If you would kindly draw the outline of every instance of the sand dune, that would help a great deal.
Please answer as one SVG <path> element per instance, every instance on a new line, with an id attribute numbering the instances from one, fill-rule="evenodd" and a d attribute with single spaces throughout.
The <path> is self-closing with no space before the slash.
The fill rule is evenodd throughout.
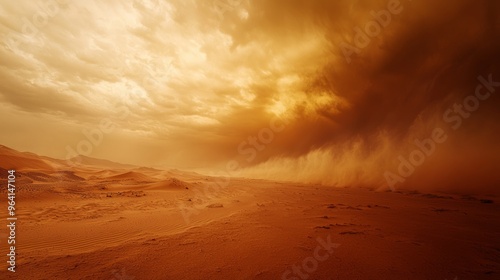
<path id="1" fill-rule="evenodd" d="M 1 265 L 3 279 L 304 279 L 497 279 L 500 274 L 500 244 L 498 240 L 500 205 L 497 197 L 435 193 L 403 192 L 375 192 L 370 190 L 232 178 L 228 187 L 206 188 L 219 179 L 188 172 L 139 168 L 127 170 L 84 165 L 65 170 L 46 170 L 47 166 L 32 164 L 29 170 L 19 172 L 18 184 L 18 271 L 15 276 L 6 272 L 6 262 Z M 47 161 L 36 156 L 2 148 L 2 155 L 15 156 L 22 165 Z M 7 249 L 4 227 L 0 232 L 0 248 Z M 331 247 L 321 250 L 327 242 Z"/>
<path id="2" fill-rule="evenodd" d="M 118 181 L 122 180 L 126 180 L 143 181 L 151 181 L 153 180 L 149 177 L 141 173 L 133 171 L 129 171 L 121 174 L 115 175 L 114 175 L 107 177 L 106 180 L 116 180 Z"/>
<path id="3" fill-rule="evenodd" d="M 79 155 L 70 159 L 69 158 L 69 162 L 75 164 L 79 166 L 88 166 L 101 168 L 118 169 L 130 169 L 137 168 L 137 166 L 127 164 L 117 163 L 112 161 L 101 159 L 94 158 L 81 155 Z"/>
<path id="4" fill-rule="evenodd" d="M 187 183 L 176 178 L 169 178 L 169 179 L 154 183 L 148 186 L 148 189 L 161 190 L 176 190 L 189 189 L 190 184 Z"/>
<path id="5" fill-rule="evenodd" d="M 30 153 L 25 153 L 19 152 L 2 145 L 0 145 L 0 156 L 2 160 L 0 162 L 0 167 L 5 169 L 28 170 L 45 170 L 47 171 L 55 169 L 53 167 L 40 157 L 34 154 Z"/>
<path id="6" fill-rule="evenodd" d="M 75 174 L 75 172 L 69 171 L 59 171 L 55 173 L 50 174 L 54 177 L 56 177 L 60 179 L 61 180 L 70 181 L 74 182 L 75 181 L 83 181 L 86 179 Z"/>

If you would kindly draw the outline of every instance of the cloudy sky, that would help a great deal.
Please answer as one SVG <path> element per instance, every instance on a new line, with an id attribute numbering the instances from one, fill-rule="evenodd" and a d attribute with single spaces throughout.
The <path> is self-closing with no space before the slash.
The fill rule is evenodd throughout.
<path id="1" fill-rule="evenodd" d="M 498 174 L 500 129 L 499 96 L 494 92 L 475 106 L 466 117 L 452 107 L 475 93 L 480 77 L 500 82 L 500 5 L 495 1 L 429 1 L 388 0 L 366 1 L 246 0 L 164 1 L 160 0 L 110 1 L 21 0 L 0 2 L 0 62 L 0 110 L 0 143 L 16 149 L 61 158 L 81 153 L 89 156 L 142 165 L 201 170 L 225 170 L 228 163 L 237 163 L 248 176 L 309 181 L 330 184 L 386 185 L 386 171 L 398 175 L 399 157 L 408 158 L 416 146 L 414 142 L 431 136 L 435 128 L 442 128 L 447 137 L 404 184 L 442 185 L 476 182 L 489 188 L 499 182 Z M 446 179 L 457 172 L 464 176 Z M 491 91 L 483 85 L 484 94 Z M 451 107 L 453 112 L 444 116 Z"/>

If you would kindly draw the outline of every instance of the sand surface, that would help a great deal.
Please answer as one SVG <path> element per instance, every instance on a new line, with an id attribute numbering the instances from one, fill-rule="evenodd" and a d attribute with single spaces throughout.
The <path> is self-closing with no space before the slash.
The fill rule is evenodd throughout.
<path id="1" fill-rule="evenodd" d="M 3 149 L 0 155 L 8 154 L 17 166 L 17 262 L 16 273 L 7 272 L 6 262 L 2 260 L 1 279 L 298 279 L 500 279 L 499 203 L 492 197 L 406 192 L 377 192 L 365 189 L 345 188 L 233 178 L 221 187 L 208 189 L 225 180 L 174 170 L 159 170 L 147 168 L 108 168 L 86 164 L 70 168 L 35 155 L 18 153 Z M 4 256 L 7 249 L 6 230 L 0 231 L 0 247 Z M 0 218 L 5 221 L 7 211 L 1 211 Z M 2 173 L 11 166 L 1 165 Z M 2 198 L 7 194 L 2 187 Z"/>

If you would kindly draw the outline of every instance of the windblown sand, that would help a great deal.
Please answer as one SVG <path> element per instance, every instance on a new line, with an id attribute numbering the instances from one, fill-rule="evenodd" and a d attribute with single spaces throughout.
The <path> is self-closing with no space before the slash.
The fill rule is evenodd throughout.
<path id="1" fill-rule="evenodd" d="M 18 251 L 16 273 L 7 272 L 6 262 L 2 261 L 1 279 L 304 279 L 500 279 L 499 203 L 491 197 L 433 194 L 422 194 L 414 192 L 378 192 L 362 189 L 331 187 L 235 178 L 231 178 L 228 185 L 205 193 L 204 188 L 208 183 L 225 180 L 179 171 L 166 171 L 147 168 L 109 169 L 84 165 L 63 170 L 55 165 L 45 166 L 33 156 L 34 163 L 18 162 L 17 194 L 18 218 L 17 241 Z M 313 261 L 319 238 L 339 245 L 330 251 L 321 250 L 322 260 Z M 5 228 L 0 231 L 2 255 L 7 252 Z M 300 270 L 300 274 L 292 272 L 295 264 Z M 35 168 L 22 168 L 35 164 Z M 1 196 L 6 195 L 3 187 Z"/>

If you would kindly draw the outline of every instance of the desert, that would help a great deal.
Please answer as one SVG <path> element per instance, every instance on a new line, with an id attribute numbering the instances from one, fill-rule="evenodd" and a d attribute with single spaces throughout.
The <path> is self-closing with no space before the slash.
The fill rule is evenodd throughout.
<path id="1" fill-rule="evenodd" d="M 203 185 L 220 179 L 193 173 L 132 167 L 106 169 L 87 165 L 65 169 L 56 161 L 16 151 L 2 146 L 0 155 L 19 165 L 16 170 L 17 228 L 17 253 L 16 276 L 5 274 L 7 279 L 315 279 L 496 279 L 499 273 L 500 250 L 498 240 L 499 205 L 495 196 L 467 196 L 433 193 L 377 191 L 359 188 L 338 188 L 278 181 L 232 178 L 228 185 L 209 193 L 203 192 Z M 2 172 L 13 167 L 2 161 Z M 6 239 L 2 238 L 2 248 L 7 248 Z M 7 270 L 5 261 L 1 270 Z M 2 197 L 7 194 L 2 187 Z"/>
<path id="2" fill-rule="evenodd" d="M 0 2 L 0 279 L 43 280 L 147 280 L 182 279 L 225 280 L 270 279 L 293 280 L 383 280 L 388 279 L 435 280 L 500 279 L 500 0 L 132 0 L 128 1 L 4 0 Z"/>

